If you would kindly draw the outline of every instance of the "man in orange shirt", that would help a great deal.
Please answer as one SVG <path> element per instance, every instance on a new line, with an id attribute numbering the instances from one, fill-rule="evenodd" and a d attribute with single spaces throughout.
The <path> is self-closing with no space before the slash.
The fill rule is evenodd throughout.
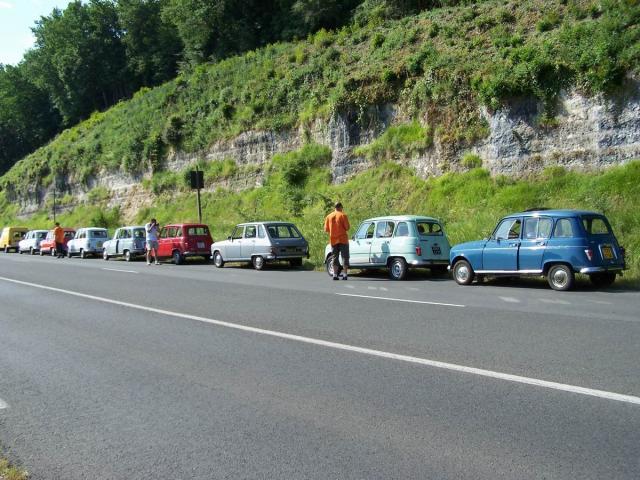
<path id="1" fill-rule="evenodd" d="M 65 254 L 64 235 L 64 230 L 57 221 L 55 227 L 53 231 L 54 233 L 54 237 L 56 245 L 56 252 L 57 258 L 63 258 Z"/>
<path id="2" fill-rule="evenodd" d="M 342 255 L 343 269 L 342 279 L 346 281 L 348 277 L 349 257 L 349 246 L 348 231 L 350 227 L 347 215 L 343 213 L 343 205 L 339 202 L 335 204 L 335 211 L 329 214 L 325 219 L 324 228 L 327 233 L 329 233 L 332 250 L 333 280 L 339 280 L 339 255 Z"/>

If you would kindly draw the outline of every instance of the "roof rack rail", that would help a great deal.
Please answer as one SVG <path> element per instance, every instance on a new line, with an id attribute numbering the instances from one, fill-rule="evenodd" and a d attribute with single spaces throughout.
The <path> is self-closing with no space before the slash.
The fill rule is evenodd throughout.
<path id="1" fill-rule="evenodd" d="M 530 208 L 523 211 L 527 212 L 536 211 L 541 211 L 550 210 L 550 208 L 546 207 L 537 207 L 535 208 Z"/>

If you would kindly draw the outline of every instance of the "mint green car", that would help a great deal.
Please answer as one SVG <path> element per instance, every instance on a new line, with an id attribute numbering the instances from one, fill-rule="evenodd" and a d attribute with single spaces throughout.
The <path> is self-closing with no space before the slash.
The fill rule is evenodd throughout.
<path id="1" fill-rule="evenodd" d="M 409 268 L 428 268 L 434 273 L 442 274 L 448 271 L 450 244 L 440 221 L 432 217 L 405 215 L 370 218 L 362 222 L 349 242 L 350 257 L 349 264 L 350 268 L 364 269 L 375 268 L 388 268 L 391 279 L 400 280 L 405 278 Z M 332 253 L 331 246 L 325 247 L 325 264 L 327 273 L 333 277 Z"/>

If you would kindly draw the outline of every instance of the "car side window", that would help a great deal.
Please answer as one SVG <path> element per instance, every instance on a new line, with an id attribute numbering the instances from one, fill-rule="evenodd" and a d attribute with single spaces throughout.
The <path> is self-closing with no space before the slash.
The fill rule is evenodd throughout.
<path id="1" fill-rule="evenodd" d="M 177 227 L 176 230 L 175 235 L 173 236 L 177 237 L 181 237 L 183 236 L 182 229 L 183 231 L 182 227 Z"/>
<path id="2" fill-rule="evenodd" d="M 163 228 L 160 234 L 160 238 L 167 238 L 168 236 L 168 228 Z"/>
<path id="3" fill-rule="evenodd" d="M 377 223 L 376 230 L 376 238 L 387 238 L 392 237 L 395 224 L 394 222 L 381 221 Z"/>
<path id="4" fill-rule="evenodd" d="M 258 228 L 258 238 L 265 238 L 265 233 L 264 229 L 262 225 L 259 225 Z"/>
<path id="5" fill-rule="evenodd" d="M 355 239 L 361 239 L 372 238 L 373 236 L 373 232 L 374 224 L 369 222 L 368 222 L 361 224 L 361 225 L 356 233 Z"/>
<path id="6" fill-rule="evenodd" d="M 396 229 L 395 236 L 398 237 L 404 237 L 409 236 L 409 231 L 408 224 L 405 222 L 399 222 Z"/>
<path id="7" fill-rule="evenodd" d="M 543 217 L 539 219 L 538 228 L 538 238 L 550 238 L 552 229 L 553 225 L 553 220 L 550 218 Z"/>
<path id="8" fill-rule="evenodd" d="M 521 219 L 514 219 L 510 218 L 502 221 L 499 225 L 494 234 L 494 239 L 516 239 L 520 237 L 521 223 Z"/>
<path id="9" fill-rule="evenodd" d="M 245 228 L 245 238 L 256 238 L 257 234 L 257 230 L 255 225 L 250 225 Z"/>
<path id="10" fill-rule="evenodd" d="M 236 226 L 232 234 L 232 238 L 233 240 L 240 239 L 242 238 L 244 230 L 244 227 L 242 226 Z"/>
<path id="11" fill-rule="evenodd" d="M 574 230 L 572 221 L 568 218 L 562 218 L 557 221 L 554 232 L 554 237 L 559 238 L 569 238 L 574 237 Z"/>

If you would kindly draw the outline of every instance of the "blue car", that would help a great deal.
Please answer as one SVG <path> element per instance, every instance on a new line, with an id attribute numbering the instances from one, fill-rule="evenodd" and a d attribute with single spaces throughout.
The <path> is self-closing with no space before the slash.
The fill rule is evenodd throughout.
<path id="1" fill-rule="evenodd" d="M 606 217 L 596 212 L 569 210 L 550 210 L 539 209 L 505 216 L 498 224 L 489 238 L 479 241 L 468 242 L 454 246 L 450 252 L 450 265 L 455 281 L 460 285 L 469 285 L 476 278 L 487 276 L 545 276 L 553 290 L 569 290 L 574 286 L 576 273 L 587 274 L 594 285 L 599 287 L 610 286 L 625 268 L 624 248 L 620 246 Z"/>

